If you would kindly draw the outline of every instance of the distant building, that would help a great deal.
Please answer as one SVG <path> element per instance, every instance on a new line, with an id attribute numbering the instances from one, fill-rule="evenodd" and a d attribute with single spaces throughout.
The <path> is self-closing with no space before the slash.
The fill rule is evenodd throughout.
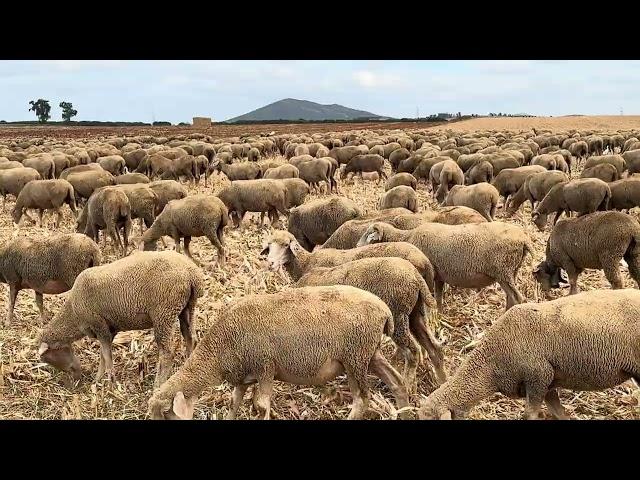
<path id="1" fill-rule="evenodd" d="M 212 123 L 212 119 L 209 117 L 193 117 L 193 127 L 203 128 L 210 127 L 211 127 Z"/>

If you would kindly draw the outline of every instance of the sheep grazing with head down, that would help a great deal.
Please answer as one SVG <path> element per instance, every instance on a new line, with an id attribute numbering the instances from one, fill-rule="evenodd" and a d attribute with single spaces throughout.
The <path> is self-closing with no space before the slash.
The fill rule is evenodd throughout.
<path id="1" fill-rule="evenodd" d="M 455 161 L 451 160 L 445 160 L 434 165 L 430 171 L 430 179 L 434 196 L 439 203 L 443 203 L 451 187 L 464 184 L 464 173 Z"/>
<path id="2" fill-rule="evenodd" d="M 157 195 L 158 201 L 155 213 L 157 217 L 162 212 L 170 200 L 178 200 L 187 197 L 188 193 L 186 187 L 174 180 L 158 180 L 148 184 L 149 188 Z"/>
<path id="3" fill-rule="evenodd" d="M 3 199 L 2 206 L 2 210 L 5 210 L 6 196 L 9 194 L 13 195 L 17 198 L 20 192 L 29 181 L 34 180 L 40 180 L 41 176 L 35 169 L 31 168 L 21 167 L 21 168 L 6 170 L 0 170 L 0 193 Z"/>
<path id="4" fill-rule="evenodd" d="M 462 417 L 472 407 L 497 392 L 512 398 L 526 398 L 525 419 L 539 419 L 543 401 L 556 419 L 568 418 L 558 396 L 558 389 L 562 388 L 580 391 L 596 391 L 614 387 L 632 378 L 640 383 L 640 291 L 633 289 L 621 290 L 595 290 L 542 303 L 530 303 L 517 305 L 504 314 L 489 328 L 484 337 L 449 380 L 427 397 L 421 404 L 418 415 L 422 419 Z"/>
<path id="5" fill-rule="evenodd" d="M 401 376 L 387 361 L 380 350 L 382 334 L 392 335 L 394 318 L 385 303 L 373 294 L 353 287 L 341 286 L 299 288 L 273 294 L 251 295 L 233 303 L 210 328 L 181 368 L 155 392 L 149 401 L 150 416 L 154 419 L 193 419 L 194 404 L 199 394 L 209 385 L 220 385 L 224 380 L 233 385 L 232 403 L 226 418 L 235 419 L 248 386 L 257 383 L 253 401 L 266 420 L 271 417 L 271 400 L 274 379 L 302 385 L 322 385 L 345 372 L 354 400 L 348 419 L 361 419 L 367 410 L 369 398 L 368 372 L 381 378 L 394 395 L 399 408 L 408 407 L 408 395 Z"/>
<path id="6" fill-rule="evenodd" d="M 39 209 L 39 214 L 40 226 L 43 226 L 43 218 L 44 210 L 54 210 L 57 215 L 55 226 L 56 230 L 58 228 L 62 217 L 61 208 L 64 204 L 68 205 L 73 213 L 76 214 L 76 206 L 74 190 L 73 186 L 65 180 L 57 179 L 51 180 L 33 180 L 27 183 L 21 190 L 17 197 L 12 216 L 14 223 L 18 224 L 24 214 L 31 222 L 35 223 L 26 210 L 29 209 Z"/>
<path id="7" fill-rule="evenodd" d="M 473 209 L 480 213 L 488 222 L 493 221 L 499 199 L 499 194 L 496 188 L 489 183 L 483 182 L 467 186 L 455 185 L 450 189 L 444 202 L 444 206 L 465 206 Z"/>
<path id="8" fill-rule="evenodd" d="M 273 227 L 278 220 L 278 214 L 289 215 L 287 203 L 288 190 L 284 183 L 279 180 L 258 179 L 260 180 L 237 180 L 224 187 L 217 195 L 227 208 L 230 217 L 234 222 L 236 227 L 240 227 L 246 212 L 267 212 Z"/>
<path id="9" fill-rule="evenodd" d="M 398 186 L 404 185 L 410 187 L 414 190 L 417 190 L 417 181 L 415 177 L 410 173 L 399 173 L 395 174 L 388 178 L 385 184 L 385 191 L 388 191 Z"/>
<path id="10" fill-rule="evenodd" d="M 75 378 L 80 378 L 82 371 L 79 362 L 73 353 L 72 343 L 86 336 L 98 339 L 101 349 L 100 364 L 96 378 L 97 382 L 106 374 L 113 380 L 112 342 L 117 332 L 153 328 L 155 339 L 159 349 L 159 364 L 155 382 L 157 387 L 169 377 L 173 361 L 172 342 L 174 323 L 178 317 L 188 356 L 195 346 L 192 336 L 194 315 L 197 299 L 203 294 L 204 278 L 199 268 L 183 256 L 175 252 L 160 252 L 137 252 L 127 257 L 105 265 L 84 270 L 77 278 L 65 303 L 44 329 L 40 338 L 39 354 L 42 360 L 63 371 L 71 373 Z"/>
<path id="11" fill-rule="evenodd" d="M 101 264 L 100 250 L 96 244 L 84 235 L 72 233 L 33 238 L 17 238 L 12 240 L 0 247 L 0 281 L 9 285 L 9 299 L 7 315 L 5 323 L 9 324 L 15 319 L 14 306 L 17 295 L 21 289 L 33 289 L 41 321 L 46 317 L 43 302 L 43 294 L 58 294 L 68 291 L 73 285 L 76 278 L 83 270 Z"/>
<path id="12" fill-rule="evenodd" d="M 532 211 L 537 203 L 535 202 L 540 202 L 546 195 L 552 187 L 560 183 L 565 183 L 569 181 L 569 177 L 564 172 L 558 171 L 549 171 L 545 170 L 544 172 L 534 173 L 526 178 L 521 188 L 512 196 L 508 207 L 504 210 L 507 216 L 513 215 L 525 201 L 529 200 Z"/>
<path id="13" fill-rule="evenodd" d="M 416 192 L 413 188 L 404 185 L 400 185 L 384 193 L 379 200 L 378 208 L 381 210 L 392 208 L 405 208 L 415 213 L 418 211 L 418 201 Z"/>
<path id="14" fill-rule="evenodd" d="M 571 287 L 570 294 L 575 294 L 579 292 L 577 281 L 579 274 L 585 269 L 603 269 L 608 280 L 615 290 L 623 287 L 619 266 L 619 263 L 623 257 L 629 267 L 629 273 L 640 287 L 640 225 L 635 218 L 620 212 L 609 211 L 593 213 L 576 218 L 565 219 L 556 224 L 547 243 L 546 258 L 534 271 L 534 275 L 545 291 L 551 288 L 559 288 L 561 269 L 567 272 Z"/>

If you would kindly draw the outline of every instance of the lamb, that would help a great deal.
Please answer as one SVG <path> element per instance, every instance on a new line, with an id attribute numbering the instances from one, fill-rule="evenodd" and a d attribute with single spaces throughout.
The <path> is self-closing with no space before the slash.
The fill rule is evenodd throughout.
<path id="1" fill-rule="evenodd" d="M 464 414 L 477 403 L 497 392 L 513 398 L 527 397 L 524 419 L 538 419 L 543 401 L 556 419 L 567 419 L 567 415 L 559 400 L 558 388 L 578 390 L 600 390 L 616 386 L 632 378 L 640 383 L 640 359 L 638 352 L 640 325 L 640 293 L 634 289 L 612 291 L 595 290 L 542 303 L 529 303 L 516 306 L 504 314 L 489 328 L 484 337 L 462 364 L 453 376 L 422 402 L 418 415 L 421 419 L 434 418 L 447 419 Z"/>
<path id="2" fill-rule="evenodd" d="M 315 246 L 324 244 L 334 232 L 344 223 L 360 216 L 360 211 L 353 201 L 343 197 L 333 197 L 315 200 L 290 210 L 288 222 L 288 231 L 293 234 L 302 247 L 309 251 Z"/>
<path id="3" fill-rule="evenodd" d="M 452 160 L 447 160 L 438 163 L 431 168 L 430 174 L 430 178 L 432 186 L 432 190 L 437 201 L 442 204 L 450 188 L 455 185 L 464 185 L 464 174 L 456 162 Z"/>
<path id="4" fill-rule="evenodd" d="M 452 187 L 447 196 L 444 203 L 445 206 L 465 206 L 474 209 L 482 215 L 489 222 L 493 221 L 499 199 L 499 194 L 497 189 L 489 183 L 484 182 L 468 186 L 456 185 Z"/>
<path id="5" fill-rule="evenodd" d="M 6 196 L 9 194 L 13 195 L 17 198 L 20 192 L 29 181 L 34 180 L 41 180 L 41 177 L 37 170 L 27 167 L 23 167 L 18 169 L 0 170 L 0 193 L 3 197 L 2 210 L 5 211 Z"/>
<path id="6" fill-rule="evenodd" d="M 159 350 L 159 359 L 155 385 L 159 386 L 170 376 L 173 359 L 172 347 L 173 324 L 178 317 L 188 356 L 192 353 L 194 346 L 192 331 L 197 299 L 202 296 L 204 288 L 204 278 L 199 268 L 177 252 L 166 251 L 162 252 L 139 252 L 108 264 L 88 269 L 79 274 L 65 303 L 41 333 L 39 352 L 41 360 L 80 379 L 82 372 L 81 366 L 73 352 L 72 343 L 88 335 L 98 340 L 101 348 L 100 363 L 95 381 L 100 381 L 106 372 L 109 379 L 114 380 L 112 353 L 112 342 L 117 332 L 153 328 L 155 340 Z"/>
<path id="7" fill-rule="evenodd" d="M 26 159 L 22 162 L 24 167 L 29 167 L 34 169 L 38 171 L 40 175 L 43 180 L 51 179 L 55 179 L 55 164 L 51 156 L 41 156 L 37 157 L 31 157 Z"/>
<path id="8" fill-rule="evenodd" d="M 268 179 L 275 179 L 296 178 L 300 177 L 298 168 L 293 165 L 288 164 L 284 164 L 274 168 L 270 168 L 265 171 L 263 178 Z"/>
<path id="9" fill-rule="evenodd" d="M 554 226 L 563 212 L 577 211 L 580 215 L 608 209 L 611 192 L 609 185 L 601 180 L 595 178 L 574 179 L 565 183 L 560 183 L 551 188 L 547 194 L 532 213 L 532 219 L 540 231 L 543 231 L 547 222 L 547 218 L 550 213 L 557 212 L 553 224 Z"/>
<path id="10" fill-rule="evenodd" d="M 173 180 L 161 180 L 150 182 L 148 185 L 156 194 L 158 198 L 158 203 L 156 208 L 155 215 L 157 216 L 162 212 L 169 201 L 174 200 L 178 200 L 187 197 L 188 193 L 186 187 Z"/>
<path id="11" fill-rule="evenodd" d="M 609 208 L 619 210 L 629 210 L 640 205 L 640 178 L 633 176 L 609 183 L 611 194 L 609 204 Z"/>
<path id="12" fill-rule="evenodd" d="M 329 192 L 333 187 L 335 181 L 332 176 L 334 168 L 331 162 L 323 158 L 320 158 L 298 164 L 299 178 L 307 182 L 310 186 L 319 191 L 319 183 L 324 181 Z"/>
<path id="13" fill-rule="evenodd" d="M 526 200 L 530 201 L 532 211 L 535 207 L 535 203 L 541 201 L 547 194 L 551 188 L 559 183 L 565 183 L 569 181 L 568 175 L 560 171 L 549 171 L 545 170 L 544 172 L 535 173 L 531 175 L 527 176 L 523 185 L 511 198 L 509 205 L 505 210 L 506 216 L 512 216 Z"/>
<path id="14" fill-rule="evenodd" d="M 434 367 L 439 384 L 446 380 L 446 376 L 443 366 L 443 356 L 440 346 L 426 323 L 427 312 L 425 305 L 430 296 L 426 283 L 417 270 L 409 261 L 399 258 L 388 257 L 384 258 L 365 258 L 351 261 L 335 267 L 317 267 L 309 270 L 295 283 L 293 287 L 348 285 L 371 292 L 387 304 L 393 315 L 394 329 L 392 337 L 400 352 L 404 353 L 405 365 L 403 374 L 409 392 L 415 392 L 416 384 L 416 373 L 420 355 L 420 347 L 425 349 Z M 418 340 L 417 345 L 414 338 Z"/>
<path id="15" fill-rule="evenodd" d="M 126 165 L 125 161 L 123 157 L 119 155 L 108 155 L 110 156 L 101 157 L 96 161 L 102 168 L 110 173 L 115 176 L 124 174 L 125 165 Z"/>
<path id="16" fill-rule="evenodd" d="M 77 221 L 77 231 L 86 235 L 97 243 L 99 230 L 105 229 L 115 244 L 122 249 L 122 256 L 127 255 L 129 233 L 131 229 L 131 205 L 126 193 L 118 187 L 102 187 L 94 192 L 83 209 Z M 120 229 L 123 230 L 124 243 L 120 236 Z"/>
<path id="17" fill-rule="evenodd" d="M 579 178 L 598 178 L 608 183 L 615 181 L 620 179 L 619 173 L 615 166 L 607 163 L 601 163 L 589 168 L 584 169 L 581 174 Z"/>
<path id="18" fill-rule="evenodd" d="M 242 180 L 234 181 L 229 185 L 224 187 L 217 195 L 227 208 L 230 218 L 233 218 L 236 227 L 240 227 L 244 216 L 246 212 L 263 212 L 268 213 L 272 227 L 278 219 L 278 213 L 285 215 L 289 215 L 289 210 L 287 207 L 287 188 L 281 181 L 277 180 L 259 179 L 261 180 Z"/>
<path id="19" fill-rule="evenodd" d="M 35 223 L 26 210 L 29 209 L 39 209 L 39 214 L 40 226 L 43 227 L 43 216 L 44 210 L 50 209 L 55 211 L 57 215 L 55 226 L 56 230 L 58 228 L 62 217 L 60 209 L 64 204 L 68 204 L 72 212 L 76 215 L 76 206 L 74 190 L 73 186 L 65 180 L 57 179 L 51 180 L 33 180 L 27 183 L 18 194 L 14 208 L 12 212 L 12 217 L 15 224 L 19 223 L 23 215 L 27 217 L 31 222 Z"/>
<path id="20" fill-rule="evenodd" d="M 78 202 L 82 199 L 89 199 L 94 192 L 98 189 L 105 186 L 111 186 L 115 184 L 115 177 L 110 173 L 104 170 L 91 170 L 89 171 L 72 173 L 66 176 L 67 181 L 73 186 L 75 194 L 76 200 Z"/>
<path id="21" fill-rule="evenodd" d="M 628 169 L 624 158 L 620 155 L 616 154 L 613 155 L 608 155 L 592 156 L 585 162 L 584 169 L 586 169 L 602 163 L 607 163 L 615 166 L 618 172 L 620 179 L 624 171 Z"/>
<path id="22" fill-rule="evenodd" d="M 466 185 L 472 185 L 484 182 L 491 183 L 493 179 L 493 166 L 490 162 L 482 161 L 477 163 L 464 173 L 464 181 Z"/>
<path id="23" fill-rule="evenodd" d="M 350 173 L 361 175 L 364 172 L 377 172 L 380 177 L 386 180 L 387 176 L 383 169 L 384 165 L 384 159 L 382 156 L 373 154 L 366 154 L 364 155 L 358 155 L 353 157 L 348 163 L 341 173 L 341 179 L 346 179 Z"/>
<path id="24" fill-rule="evenodd" d="M 417 180 L 412 174 L 408 173 L 396 173 L 387 179 L 385 186 L 385 192 L 390 190 L 398 186 L 404 185 L 410 187 L 414 190 L 417 190 Z"/>
<path id="25" fill-rule="evenodd" d="M 577 278 L 583 269 L 603 269 L 607 278 L 614 289 L 619 289 L 623 287 L 619 269 L 619 262 L 623 257 L 628 265 L 631 276 L 640 287 L 640 225 L 637 220 L 623 213 L 608 211 L 589 214 L 578 218 L 566 219 L 558 223 L 554 228 L 547 244 L 546 259 L 539 264 L 534 271 L 534 275 L 545 291 L 551 288 L 559 288 L 560 268 L 567 272 L 571 287 L 570 294 L 578 294 Z"/>
<path id="26" fill-rule="evenodd" d="M 270 418 L 270 404 L 274 379 L 300 384 L 321 385 L 346 372 L 354 401 L 348 419 L 361 419 L 368 407 L 369 391 L 367 372 L 373 373 L 385 382 L 394 395 L 399 409 L 408 406 L 408 395 L 401 376 L 386 360 L 380 350 L 382 333 L 393 334 L 393 320 L 389 308 L 373 294 L 353 287 L 340 285 L 327 287 L 306 287 L 272 294 L 252 295 L 235 302 L 210 328 L 182 367 L 149 400 L 150 416 L 155 419 L 170 418 L 193 418 L 193 405 L 198 395 L 209 385 L 216 385 L 226 381 L 234 385 L 232 403 L 226 419 L 234 419 L 249 385 L 258 382 L 254 402 L 265 419 Z"/>
<path id="27" fill-rule="evenodd" d="M 546 171 L 545 167 L 538 165 L 530 165 L 532 166 L 527 166 L 510 169 L 505 169 L 495 176 L 492 182 L 492 184 L 498 191 L 500 195 L 505 197 L 505 209 L 509 207 L 510 196 L 515 195 L 524 183 L 527 177 L 533 174 Z"/>
<path id="28" fill-rule="evenodd" d="M 435 223 L 426 223 L 412 230 L 400 230 L 388 224 L 378 222 L 371 225 L 359 241 L 358 246 L 380 242 L 406 241 L 415 245 L 424 253 L 434 266 L 436 273 L 434 281 L 436 302 L 441 312 L 444 284 L 465 288 L 482 288 L 497 282 L 505 292 L 507 310 L 515 304 L 522 303 L 523 299 L 515 284 L 517 274 L 527 253 L 533 253 L 532 244 L 522 228 L 500 222 L 490 222 L 478 224 L 450 225 Z"/>
<path id="29" fill-rule="evenodd" d="M 146 184 L 150 183 L 150 179 L 146 175 L 139 173 L 128 173 L 117 176 L 114 180 L 116 185 L 121 184 Z"/>
<path id="30" fill-rule="evenodd" d="M 408 186 L 400 185 L 384 193 L 380 198 L 378 208 L 381 210 L 400 207 L 405 208 L 415 213 L 418 211 L 418 200 L 415 190 Z"/>
<path id="31" fill-rule="evenodd" d="M 223 173 L 230 181 L 243 180 L 253 180 L 262 178 L 262 171 L 260 166 L 258 163 L 250 162 L 245 162 L 232 164 L 228 164 L 219 161 L 213 164 L 213 168 L 217 171 Z"/>
<path id="32" fill-rule="evenodd" d="M 192 237 L 206 236 L 218 252 L 217 261 L 220 266 L 224 266 L 226 258 L 224 236 L 224 229 L 229 223 L 229 216 L 227 208 L 219 198 L 209 195 L 195 194 L 179 200 L 173 200 L 168 203 L 162 212 L 157 217 L 149 229 L 143 234 L 139 248 L 146 250 L 155 250 L 157 240 L 164 235 L 171 236 L 175 242 L 176 250 L 180 252 L 180 239 L 184 237 L 184 247 L 186 255 L 197 265 L 201 264 L 192 257 L 189 247 Z"/>
<path id="33" fill-rule="evenodd" d="M 0 281 L 9 285 L 9 301 L 5 324 L 8 325 L 15 320 L 14 307 L 17 296 L 21 289 L 33 289 L 35 293 L 35 299 L 40 315 L 40 321 L 45 322 L 45 311 L 43 301 L 43 294 L 57 294 L 65 292 L 71 289 L 78 274 L 84 270 L 101 264 L 100 250 L 96 244 L 85 236 L 73 233 L 31 238 L 19 237 L 8 242 L 0 247 Z"/>

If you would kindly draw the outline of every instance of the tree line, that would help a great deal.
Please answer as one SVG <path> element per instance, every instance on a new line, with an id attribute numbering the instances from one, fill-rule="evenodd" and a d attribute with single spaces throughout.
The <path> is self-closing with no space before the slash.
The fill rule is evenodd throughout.
<path id="1" fill-rule="evenodd" d="M 50 118 L 51 107 L 49 101 L 45 99 L 40 99 L 36 100 L 29 101 L 30 106 L 29 110 L 34 112 L 40 123 L 46 123 Z M 63 101 L 58 105 L 62 110 L 62 119 L 66 122 L 70 122 L 72 117 L 76 116 L 78 112 L 73 107 L 72 103 Z"/>

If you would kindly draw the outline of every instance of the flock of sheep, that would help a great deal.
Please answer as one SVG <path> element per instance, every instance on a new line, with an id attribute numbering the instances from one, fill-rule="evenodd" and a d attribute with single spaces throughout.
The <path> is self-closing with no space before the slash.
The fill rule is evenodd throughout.
<path id="1" fill-rule="evenodd" d="M 72 345 L 84 337 L 97 339 L 101 349 L 95 382 L 116 378 L 112 347 L 117 332 L 151 329 L 159 352 L 153 392 L 149 392 L 148 411 L 150 418 L 194 418 L 194 404 L 205 389 L 226 382 L 234 387 L 226 418 L 236 418 L 248 387 L 255 385 L 251 401 L 261 417 L 269 419 L 274 380 L 300 385 L 323 385 L 344 373 L 353 399 L 348 419 L 364 418 L 370 402 L 369 374 L 378 377 L 394 397 L 400 418 L 462 418 L 475 405 L 496 393 L 526 399 L 525 418 L 539 419 L 543 402 L 554 418 L 567 418 L 557 390 L 603 390 L 640 377 L 640 291 L 624 288 L 619 266 L 626 265 L 630 276 L 640 286 L 640 223 L 629 211 L 640 202 L 640 132 L 548 131 L 490 131 L 460 134 L 449 130 L 359 131 L 307 135 L 269 134 L 220 139 L 198 134 L 163 137 L 141 136 L 66 141 L 51 139 L 21 139 L 0 143 L 0 193 L 15 225 L 11 240 L 0 247 L 0 280 L 8 285 L 9 299 L 4 329 L 12 329 L 16 297 L 21 289 L 33 289 L 41 323 L 37 354 L 41 361 L 83 382 L 83 370 Z M 255 234 L 263 234 L 264 267 L 289 277 L 293 283 L 276 293 L 248 295 L 222 307 L 201 339 L 194 338 L 194 323 L 207 276 L 222 270 L 233 276 L 226 262 L 230 253 L 224 238 L 232 232 L 247 232 L 246 213 L 260 214 Z M 445 287 L 480 290 L 497 283 L 504 292 L 506 313 L 492 323 L 457 370 L 446 372 L 443 347 L 434 331 L 444 310 L 457 308 L 445 300 Z M 549 231 L 544 260 L 528 273 L 521 270 L 535 248 L 525 228 L 500 220 L 523 214 L 526 201 L 531 204 L 531 220 L 540 231 Z M 35 238 L 21 234 L 24 222 L 37 223 L 29 212 L 37 211 L 41 228 L 47 211 L 57 214 L 54 229 L 59 229 L 68 204 L 78 233 L 53 233 Z M 533 276 L 545 292 L 569 282 L 570 294 L 552 301 L 528 303 L 519 285 L 523 274 Z M 579 292 L 577 279 L 584 269 L 602 269 L 612 289 Z M 343 194 L 356 181 L 379 196 L 377 210 L 365 212 L 358 200 Z M 189 249 L 193 237 L 206 237 L 218 254 L 215 264 L 205 264 Z M 173 337 L 178 322 L 187 358 L 174 374 Z M 62 307 L 48 319 L 42 295 L 67 293 Z M 418 199 L 420 189 L 433 197 L 434 209 Z M 396 349 L 391 359 L 382 350 L 388 336 Z M 110 249 L 122 258 L 104 264 L 104 253 Z M 429 396 L 419 398 L 417 385 L 431 385 Z M 204 178 L 205 193 L 193 193 Z"/>

